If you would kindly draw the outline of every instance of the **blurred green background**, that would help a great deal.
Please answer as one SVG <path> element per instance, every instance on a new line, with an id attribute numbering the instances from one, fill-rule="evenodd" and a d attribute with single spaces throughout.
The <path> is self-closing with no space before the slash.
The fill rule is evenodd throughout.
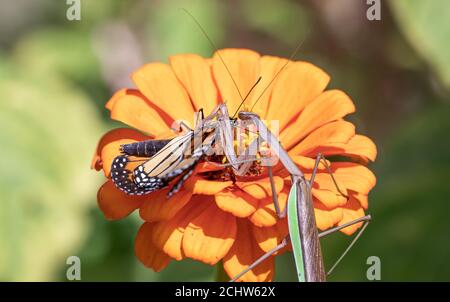
<path id="1" fill-rule="evenodd" d="M 450 2 L 446 0 L 407 0 L 381 1 L 381 21 L 367 21 L 365 0 L 266 0 L 231 1 L 205 0 L 180 1 L 112 0 L 81 1 L 81 21 L 68 21 L 66 17 L 67 1 L 41 0 L 0 0 L 0 280 L 65 280 L 66 258 L 71 255 L 80 256 L 82 263 L 81 277 L 85 281 L 201 281 L 214 280 L 215 268 L 193 261 L 173 262 L 159 275 L 145 268 L 134 258 L 133 243 L 139 223 L 137 215 L 115 222 L 106 222 L 96 205 L 96 190 L 102 182 L 102 174 L 89 170 L 91 156 L 102 133 L 119 125 L 109 120 L 104 105 L 115 90 L 132 85 L 128 74 L 147 61 L 167 61 L 168 56 L 179 53 L 193 52 L 209 57 L 214 52 L 201 32 L 180 8 L 184 7 L 194 14 L 218 46 L 251 48 L 261 53 L 288 57 L 299 41 L 306 38 L 298 59 L 310 61 L 328 71 L 332 77 L 331 85 L 347 92 L 355 102 L 358 112 L 349 118 L 357 125 L 358 132 L 374 138 L 379 150 L 377 162 L 371 166 L 379 180 L 370 197 L 370 212 L 374 219 L 364 235 L 330 277 L 330 281 L 366 281 L 366 257 L 377 256 L 381 258 L 381 276 L 383 281 L 450 280 L 450 218 L 450 139 Z M 322 240 L 326 267 L 330 267 L 349 242 L 350 238 L 337 234 Z M 277 258 L 277 280 L 295 280 L 291 254 Z"/>

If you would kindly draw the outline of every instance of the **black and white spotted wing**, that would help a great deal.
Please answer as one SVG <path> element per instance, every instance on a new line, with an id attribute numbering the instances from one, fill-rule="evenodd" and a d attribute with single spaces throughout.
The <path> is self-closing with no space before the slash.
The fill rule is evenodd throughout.
<path id="1" fill-rule="evenodd" d="M 116 187 L 127 194 L 132 195 L 143 195 L 165 187 L 169 184 L 162 179 L 157 179 L 153 182 L 151 186 L 143 187 L 138 187 L 132 178 L 132 172 L 126 168 L 129 162 L 129 156 L 125 154 L 116 157 L 113 161 L 111 168 L 111 178 Z"/>
<path id="2" fill-rule="evenodd" d="M 203 136 L 200 132 L 191 131 L 181 136 L 176 137 L 168 142 L 155 154 L 132 172 L 126 167 L 130 161 L 129 155 L 141 155 L 142 149 L 138 154 L 135 154 L 138 150 L 137 146 L 123 145 L 121 150 L 128 153 L 119 156 L 114 159 L 111 169 L 111 177 L 115 185 L 121 190 L 130 195 L 143 195 L 166 187 L 170 181 L 179 176 L 181 177 L 170 191 L 168 195 L 169 197 L 178 191 L 183 183 L 191 174 L 193 169 L 202 157 L 212 143 L 214 135 L 210 133 L 206 134 L 209 139 L 206 139 L 207 145 L 203 145 L 202 139 L 198 140 L 194 139 L 194 135 Z M 192 155 L 186 154 L 188 150 L 192 150 Z M 154 150 L 154 145 L 147 149 Z M 144 153 L 148 154 L 148 150 Z"/>
<path id="3" fill-rule="evenodd" d="M 192 131 L 174 138 L 152 157 L 147 161 L 136 168 L 133 173 L 135 184 L 140 187 L 153 187 L 153 184 L 159 179 L 167 179 L 169 181 L 181 173 L 169 173 L 176 171 L 179 164 L 183 161 L 186 149 L 191 146 L 194 133 Z"/>

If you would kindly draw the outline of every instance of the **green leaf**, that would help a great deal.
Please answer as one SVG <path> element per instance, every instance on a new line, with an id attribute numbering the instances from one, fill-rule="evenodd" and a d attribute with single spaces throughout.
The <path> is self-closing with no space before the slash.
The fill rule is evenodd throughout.
<path id="1" fill-rule="evenodd" d="M 434 70 L 446 86 L 450 88 L 450 28 L 447 23 L 450 18 L 450 2 L 446 0 L 418 1 L 403 0 L 391 0 L 389 3 L 398 24 L 408 40 L 422 57 Z"/>

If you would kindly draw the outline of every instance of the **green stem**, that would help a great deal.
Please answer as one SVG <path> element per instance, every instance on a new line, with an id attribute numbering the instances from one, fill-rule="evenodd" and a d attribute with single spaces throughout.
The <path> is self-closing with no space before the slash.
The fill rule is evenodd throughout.
<path id="1" fill-rule="evenodd" d="M 216 266 L 215 281 L 218 282 L 228 282 L 230 279 L 226 272 L 225 271 L 223 267 L 223 263 L 222 262 L 218 262 Z"/>

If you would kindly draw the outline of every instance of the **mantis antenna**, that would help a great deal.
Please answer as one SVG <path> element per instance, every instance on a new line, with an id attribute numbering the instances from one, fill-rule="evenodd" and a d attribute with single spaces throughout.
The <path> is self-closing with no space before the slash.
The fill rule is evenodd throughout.
<path id="1" fill-rule="evenodd" d="M 263 90 L 252 106 L 250 111 L 253 111 L 254 106 L 255 106 L 260 99 L 271 85 L 283 70 L 291 63 L 294 58 L 298 53 L 306 39 L 306 37 L 302 39 L 293 52 L 286 63 L 280 68 L 272 79 L 269 83 Z M 307 35 L 308 36 L 310 31 L 308 28 Z"/>
<path id="2" fill-rule="evenodd" d="M 241 108 L 245 101 L 249 96 L 253 90 L 255 88 L 262 78 L 261 76 L 260 76 L 253 86 L 251 88 L 245 97 L 241 102 L 240 104 L 233 115 L 232 118 L 234 118 L 239 111 L 240 107 Z"/>
<path id="3" fill-rule="evenodd" d="M 212 47 L 218 55 L 222 63 L 230 77 L 233 83 L 236 88 L 239 95 L 241 99 L 241 102 L 236 111 L 233 115 L 233 119 L 243 104 L 245 103 L 245 101 L 260 81 L 261 77 L 258 78 L 256 82 L 251 88 L 245 97 L 243 97 L 241 92 L 237 84 L 232 75 L 230 70 L 226 64 L 218 49 L 212 40 L 206 32 L 199 22 L 187 9 L 183 8 L 181 8 L 196 24 L 204 35 Z"/>
<path id="4" fill-rule="evenodd" d="M 185 8 L 181 8 L 195 23 L 199 28 L 206 38 L 212 47 L 218 55 L 222 63 L 230 77 L 241 99 L 241 103 L 233 116 L 234 117 L 252 91 L 255 87 L 260 81 L 262 77 L 259 77 L 255 84 L 252 87 L 244 99 L 241 92 L 229 69 L 220 53 L 220 52 L 214 43 L 205 30 L 196 18 Z M 278 71 L 269 83 L 264 89 L 252 106 L 250 111 L 253 111 L 253 109 L 256 104 L 279 75 L 289 64 L 292 60 L 298 53 L 306 38 L 303 38 L 297 46 L 294 51 L 291 55 L 288 60 Z M 309 36 L 309 28 L 306 35 Z"/>
<path id="5" fill-rule="evenodd" d="M 212 40 L 208 35 L 204 29 L 194 16 L 186 9 L 185 8 L 181 8 L 196 24 L 209 42 L 212 47 L 218 55 L 220 59 L 231 79 L 233 83 L 236 88 L 241 99 L 241 101 L 245 101 L 240 91 L 238 86 L 231 73 L 231 72 L 223 59 L 218 48 L 217 48 Z"/>

